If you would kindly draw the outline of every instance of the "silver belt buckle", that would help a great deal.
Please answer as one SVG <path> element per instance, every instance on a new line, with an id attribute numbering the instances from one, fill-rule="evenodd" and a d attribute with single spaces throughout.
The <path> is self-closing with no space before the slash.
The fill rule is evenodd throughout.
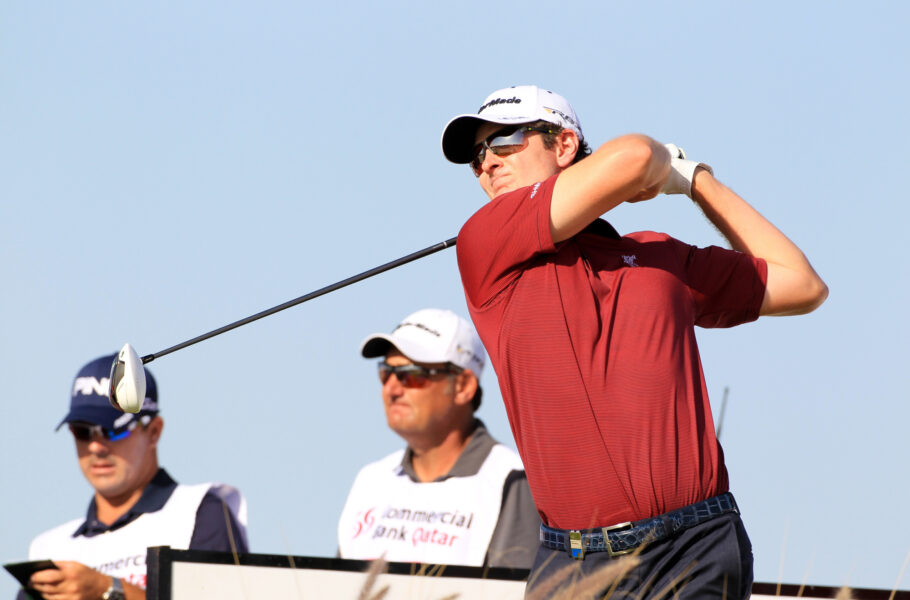
<path id="1" fill-rule="evenodd" d="M 568 547 L 569 555 L 576 560 L 584 560 L 584 547 L 582 533 L 578 530 L 570 530 L 568 533 L 568 538 L 569 542 Z"/>
<path id="2" fill-rule="evenodd" d="M 610 557 L 614 557 L 628 554 L 634 551 L 634 547 L 626 550 L 614 551 L 612 547 L 608 533 L 610 531 L 621 529 L 632 528 L 632 522 L 626 522 L 602 528 L 602 532 L 604 537 L 604 542 L 608 553 Z"/>

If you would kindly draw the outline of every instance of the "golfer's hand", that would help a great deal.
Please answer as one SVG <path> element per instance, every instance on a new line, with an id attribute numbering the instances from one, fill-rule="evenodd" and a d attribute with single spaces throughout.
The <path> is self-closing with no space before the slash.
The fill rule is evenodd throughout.
<path id="1" fill-rule="evenodd" d="M 104 593 L 110 587 L 111 577 L 105 575 L 80 563 L 71 561 L 54 561 L 59 569 L 49 569 L 36 572 L 30 577 L 30 586 L 48 600 L 99 600 Z"/>
<path id="2" fill-rule="evenodd" d="M 671 159 L 671 167 L 667 180 L 660 189 L 660 193 L 667 194 L 684 194 L 691 198 L 692 196 L 692 184 L 695 173 L 698 168 L 702 168 L 714 174 L 711 167 L 703 163 L 687 160 L 685 152 L 673 143 L 664 145 L 670 153 Z"/>

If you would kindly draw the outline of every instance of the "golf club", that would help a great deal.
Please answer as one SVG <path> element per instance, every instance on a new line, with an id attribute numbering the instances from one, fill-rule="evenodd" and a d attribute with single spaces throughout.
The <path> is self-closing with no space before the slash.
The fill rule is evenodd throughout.
<path id="1" fill-rule="evenodd" d="M 111 368 L 109 383 L 109 399 L 113 407 L 125 412 L 137 413 L 141 408 L 145 394 L 145 377 L 143 365 L 163 356 L 302 303 L 411 262 L 455 245 L 456 236 L 444 241 L 366 271 L 234 322 L 152 354 L 140 358 L 130 344 L 125 344 L 118 354 Z"/>

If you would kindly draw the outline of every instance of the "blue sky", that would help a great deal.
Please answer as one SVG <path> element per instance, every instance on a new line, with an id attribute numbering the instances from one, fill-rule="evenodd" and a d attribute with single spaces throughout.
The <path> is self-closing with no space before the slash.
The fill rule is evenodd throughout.
<path id="1" fill-rule="evenodd" d="M 893 588 L 910 549 L 910 524 L 901 512 L 910 500 L 907 313 L 910 291 L 905 244 L 908 147 L 908 10 L 903 3 L 726 3 L 540 2 L 458 3 L 139 2 L 45 3 L 14 1 L 0 6 L 0 298 L 4 436 L 0 436 L 0 561 L 23 560 L 32 535 L 84 512 L 91 491 L 78 470 L 71 438 L 52 429 L 65 412 L 72 378 L 82 364 L 129 342 L 145 355 L 449 237 L 486 200 L 467 168 L 444 161 L 438 139 L 449 117 L 475 109 L 491 90 L 533 82 L 569 97 L 593 146 L 623 133 L 639 132 L 682 146 L 760 210 L 803 248 L 832 291 L 827 304 L 806 318 L 767 319 L 731 330 L 697 332 L 716 415 L 725 386 L 730 388 L 722 438 L 732 485 L 754 545 L 756 580 Z M 252 551 L 323 556 L 335 553 L 335 523 L 358 467 L 402 445 L 384 426 L 374 365 L 358 356 L 360 340 L 419 308 L 437 306 L 466 313 L 453 251 L 447 251 L 153 362 L 166 423 L 160 461 L 180 482 L 225 481 L 240 486 L 249 500 Z M 621 232 L 656 229 L 701 246 L 724 242 L 685 197 L 663 197 L 612 211 L 607 217 Z M 501 441 L 513 443 L 490 368 L 481 416 Z M 0 577 L 0 596 L 14 593 L 14 580 Z"/>

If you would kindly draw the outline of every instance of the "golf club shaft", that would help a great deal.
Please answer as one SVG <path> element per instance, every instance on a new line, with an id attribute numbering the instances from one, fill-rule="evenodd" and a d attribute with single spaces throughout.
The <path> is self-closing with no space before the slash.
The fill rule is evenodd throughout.
<path id="1" fill-rule="evenodd" d="M 153 354 L 149 354 L 141 358 L 142 363 L 146 364 L 158 358 L 252 322 L 355 283 L 453 246 L 456 244 L 456 236 L 447 240 L 379 266 L 276 306 L 206 333 Z"/>

